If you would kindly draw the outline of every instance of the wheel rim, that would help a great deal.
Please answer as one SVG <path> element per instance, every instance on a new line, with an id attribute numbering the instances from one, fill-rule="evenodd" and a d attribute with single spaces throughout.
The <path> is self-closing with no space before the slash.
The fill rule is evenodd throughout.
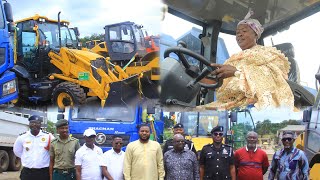
<path id="1" fill-rule="evenodd" d="M 16 167 L 20 166 L 21 163 L 20 158 L 16 157 L 15 162 Z"/>
<path id="2" fill-rule="evenodd" d="M 63 92 L 59 94 L 57 98 L 57 102 L 56 102 L 58 107 L 60 108 L 64 108 L 66 106 L 73 106 L 74 103 L 72 97 L 67 93 Z"/>

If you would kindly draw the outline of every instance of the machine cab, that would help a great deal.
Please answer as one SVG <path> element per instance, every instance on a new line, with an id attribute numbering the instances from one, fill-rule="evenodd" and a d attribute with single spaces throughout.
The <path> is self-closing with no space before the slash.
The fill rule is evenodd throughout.
<path id="1" fill-rule="evenodd" d="M 222 39 L 225 43 L 227 51 L 221 52 L 232 55 L 240 51 L 235 40 L 236 28 L 239 21 L 243 20 L 250 9 L 254 12 L 252 18 L 258 19 L 264 28 L 264 31 L 258 41 L 259 45 L 273 46 L 277 47 L 280 51 L 286 51 L 290 53 L 290 47 L 294 47 L 297 61 L 290 61 L 292 70 L 289 75 L 289 79 L 288 83 L 294 95 L 295 101 L 295 106 L 299 107 L 312 106 L 315 92 L 303 86 L 311 86 L 305 83 L 305 76 L 299 76 L 300 73 L 299 68 L 293 67 L 298 63 L 307 61 L 308 57 L 304 56 L 306 54 L 301 45 L 293 40 L 289 41 L 287 37 L 294 39 L 297 29 L 296 23 L 305 18 L 319 12 L 319 2 L 285 1 L 240 1 L 236 0 L 210 1 L 202 0 L 196 2 L 189 0 L 179 2 L 172 0 L 165 0 L 164 2 L 168 7 L 168 12 L 165 16 L 164 22 L 162 26 L 166 35 L 175 39 L 178 45 L 174 51 L 178 53 L 164 52 L 159 55 L 164 59 L 161 66 L 161 72 L 162 104 L 172 104 L 177 103 L 189 106 L 200 105 L 202 95 L 206 94 L 204 101 L 206 104 L 215 100 L 215 90 L 201 91 L 200 79 L 206 76 L 200 77 L 202 71 L 206 64 L 215 63 L 222 64 L 228 58 L 219 59 L 219 40 Z M 179 56 L 180 51 L 178 47 L 185 47 L 190 51 L 184 52 L 185 60 L 180 57 L 176 58 L 171 55 Z M 203 56 L 203 61 L 200 63 L 194 60 L 197 55 Z M 310 59 L 308 67 L 314 69 L 314 64 Z M 318 33 L 314 32 L 313 35 L 318 37 Z M 305 38 L 305 44 L 310 43 Z M 179 24 L 179 28 L 175 28 L 176 24 Z M 299 27 L 305 31 L 308 31 L 303 27 Z M 305 73 L 310 70 L 303 69 Z M 200 33 L 195 33 L 197 28 Z M 180 39 L 185 42 L 179 43 Z M 182 65 L 182 69 L 177 67 Z M 318 52 L 315 49 L 313 53 Z M 174 86 L 175 88 L 166 88 Z M 172 100 L 178 100 L 173 103 Z M 293 46 L 289 46 L 291 42 Z M 190 53 L 193 53 L 193 58 Z M 307 47 L 313 47 L 312 45 Z"/>
<path id="2" fill-rule="evenodd" d="M 138 56 L 142 57 L 146 54 L 145 41 L 144 36 L 142 30 L 141 31 L 142 26 L 137 25 L 132 22 L 121 22 L 123 23 L 111 24 L 113 25 L 108 25 L 104 27 L 105 31 L 105 39 L 109 53 L 109 54 L 111 61 L 127 61 L 131 59 L 137 52 Z"/>
<path id="3" fill-rule="evenodd" d="M 33 78 L 41 78 L 52 72 L 55 68 L 51 65 L 49 56 L 48 55 L 49 51 L 52 50 L 59 51 L 60 46 L 59 41 L 59 29 L 57 21 L 48 19 L 48 18 L 43 16 L 35 15 L 35 16 L 20 20 L 16 22 L 18 28 L 16 40 L 17 40 L 17 64 L 23 67 L 30 73 Z M 69 22 L 65 21 L 61 21 L 61 47 L 72 47 L 73 43 L 71 35 L 68 26 Z"/>

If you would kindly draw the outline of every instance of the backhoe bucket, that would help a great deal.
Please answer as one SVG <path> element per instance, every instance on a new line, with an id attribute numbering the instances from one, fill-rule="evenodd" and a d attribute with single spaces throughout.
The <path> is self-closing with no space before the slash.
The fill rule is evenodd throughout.
<path id="1" fill-rule="evenodd" d="M 140 96 L 139 89 L 135 87 L 135 84 L 138 84 L 138 75 L 135 75 L 121 81 L 115 82 L 110 84 L 110 89 L 108 98 L 106 100 L 106 104 L 118 104 L 123 102 L 125 103 L 131 101 L 131 100 Z"/>

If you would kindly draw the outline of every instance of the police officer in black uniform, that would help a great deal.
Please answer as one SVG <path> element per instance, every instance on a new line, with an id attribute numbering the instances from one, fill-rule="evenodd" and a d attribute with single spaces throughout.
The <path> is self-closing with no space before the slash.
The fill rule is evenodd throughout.
<path id="1" fill-rule="evenodd" d="M 236 178 L 233 150 L 231 146 L 223 144 L 222 143 L 224 133 L 223 132 L 223 126 L 217 126 L 211 130 L 212 138 L 214 143 L 213 144 L 209 144 L 203 147 L 203 148 L 200 155 L 200 179 L 203 180 L 224 180 L 222 179 L 235 180 Z"/>
<path id="2" fill-rule="evenodd" d="M 174 132 L 174 136 L 176 134 L 180 134 L 184 136 L 184 127 L 181 123 L 177 123 L 174 127 L 173 134 Z M 173 149 L 173 139 L 170 139 L 166 141 L 164 146 L 163 149 L 163 154 L 168 151 L 172 149 Z M 189 140 L 185 140 L 185 149 L 190 150 L 191 150 L 197 155 L 193 142 Z"/>

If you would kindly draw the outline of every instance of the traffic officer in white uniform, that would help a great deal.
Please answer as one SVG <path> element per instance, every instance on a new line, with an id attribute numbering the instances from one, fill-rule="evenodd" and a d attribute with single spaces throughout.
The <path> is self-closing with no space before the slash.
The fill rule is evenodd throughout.
<path id="1" fill-rule="evenodd" d="M 20 175 L 21 180 L 32 180 L 34 179 L 49 180 L 49 167 L 50 157 L 49 153 L 50 143 L 52 139 L 54 139 L 53 135 L 47 132 L 41 131 L 41 123 L 42 121 L 39 116 L 34 115 L 29 118 L 29 126 L 30 130 L 21 134 L 16 140 L 14 144 L 13 150 L 16 156 L 20 158 L 22 163 L 23 168 Z"/>

